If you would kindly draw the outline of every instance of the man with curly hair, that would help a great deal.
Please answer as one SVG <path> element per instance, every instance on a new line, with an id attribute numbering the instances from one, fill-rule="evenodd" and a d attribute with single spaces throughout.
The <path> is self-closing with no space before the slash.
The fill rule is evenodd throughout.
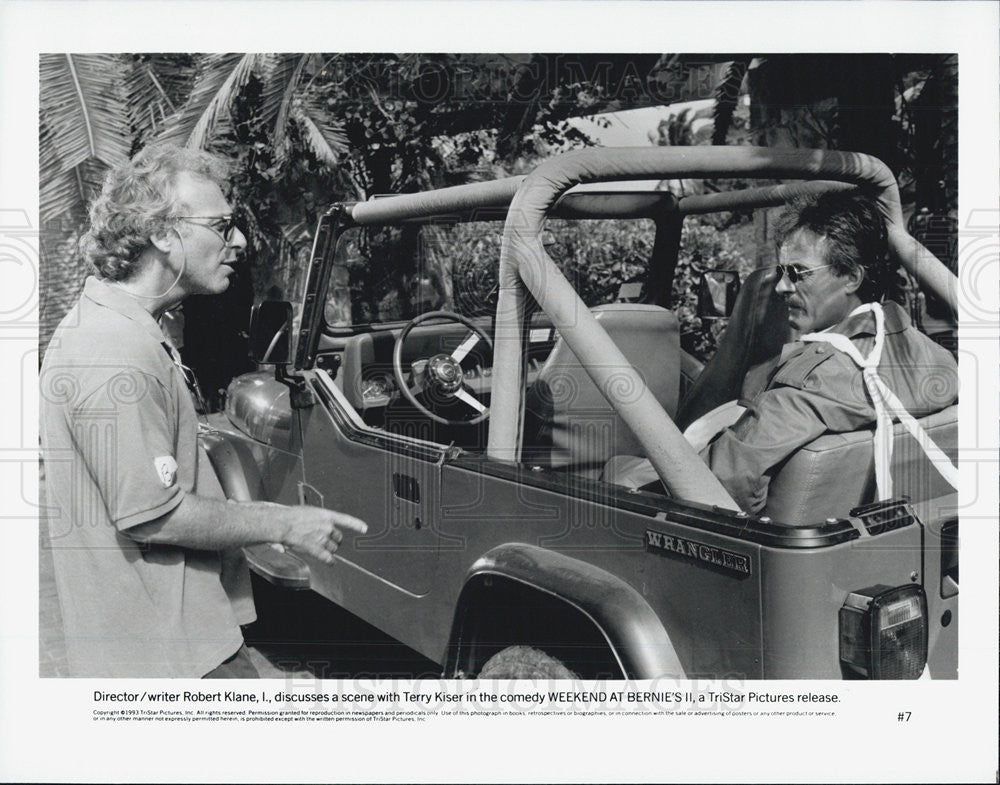
<path id="1" fill-rule="evenodd" d="M 198 455 L 196 413 L 178 357 L 158 325 L 158 318 L 191 295 L 223 293 L 246 244 L 222 189 L 226 176 L 225 162 L 207 153 L 168 146 L 146 148 L 125 164 L 112 169 L 91 209 L 91 226 L 81 245 L 96 274 L 87 280 L 81 297 L 56 329 L 41 369 L 42 435 L 49 500 L 49 530 L 71 675 L 83 677 L 257 677 L 239 628 L 255 618 L 247 568 L 240 546 L 278 542 L 329 564 L 344 532 L 364 533 L 366 524 L 351 516 L 315 507 L 226 502 L 204 454 Z"/>

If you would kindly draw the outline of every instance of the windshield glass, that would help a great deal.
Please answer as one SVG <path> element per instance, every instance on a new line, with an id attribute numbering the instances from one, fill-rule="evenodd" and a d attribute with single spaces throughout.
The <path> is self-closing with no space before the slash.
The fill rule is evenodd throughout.
<path id="1" fill-rule="evenodd" d="M 360 227 L 345 232 L 339 239 L 331 283 L 324 313 L 328 327 L 344 327 L 404 321 L 431 310 L 449 310 L 471 318 L 494 314 L 503 222 L 483 221 L 396 227 Z M 545 248 L 589 307 L 613 301 L 624 283 L 642 281 L 653 246 L 655 227 L 651 220 L 596 220 L 578 221 L 548 220 L 542 237 Z"/>

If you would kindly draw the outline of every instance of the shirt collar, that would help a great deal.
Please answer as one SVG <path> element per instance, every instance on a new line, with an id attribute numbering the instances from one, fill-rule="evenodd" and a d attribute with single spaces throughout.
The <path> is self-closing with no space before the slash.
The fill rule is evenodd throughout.
<path id="1" fill-rule="evenodd" d="M 143 308 L 134 297 L 105 280 L 92 276 L 86 279 L 83 295 L 98 305 L 108 308 L 133 321 L 138 325 L 159 343 L 165 342 L 165 336 L 157 322 L 150 313 Z"/>

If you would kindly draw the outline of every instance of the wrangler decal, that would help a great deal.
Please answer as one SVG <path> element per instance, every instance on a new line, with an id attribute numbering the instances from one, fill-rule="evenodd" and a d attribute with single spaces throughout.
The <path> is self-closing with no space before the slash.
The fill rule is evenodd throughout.
<path id="1" fill-rule="evenodd" d="M 681 538 L 674 535 L 647 529 L 645 539 L 647 551 L 679 556 L 731 571 L 745 577 L 751 575 L 750 560 L 748 555 L 722 549 L 693 540 Z"/>

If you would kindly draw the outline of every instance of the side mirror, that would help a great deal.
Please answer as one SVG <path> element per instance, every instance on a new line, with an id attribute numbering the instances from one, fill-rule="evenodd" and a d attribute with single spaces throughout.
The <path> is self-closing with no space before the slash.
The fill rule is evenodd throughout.
<path id="1" fill-rule="evenodd" d="M 280 365 L 290 361 L 290 339 L 292 332 L 292 307 L 288 301 L 263 301 L 253 306 L 249 328 L 251 357 L 258 364 Z"/>
<path id="2" fill-rule="evenodd" d="M 700 281 L 698 299 L 698 311 L 701 318 L 713 319 L 729 317 L 732 313 L 740 286 L 739 276 L 737 272 L 729 270 L 715 270 L 702 273 Z"/>

